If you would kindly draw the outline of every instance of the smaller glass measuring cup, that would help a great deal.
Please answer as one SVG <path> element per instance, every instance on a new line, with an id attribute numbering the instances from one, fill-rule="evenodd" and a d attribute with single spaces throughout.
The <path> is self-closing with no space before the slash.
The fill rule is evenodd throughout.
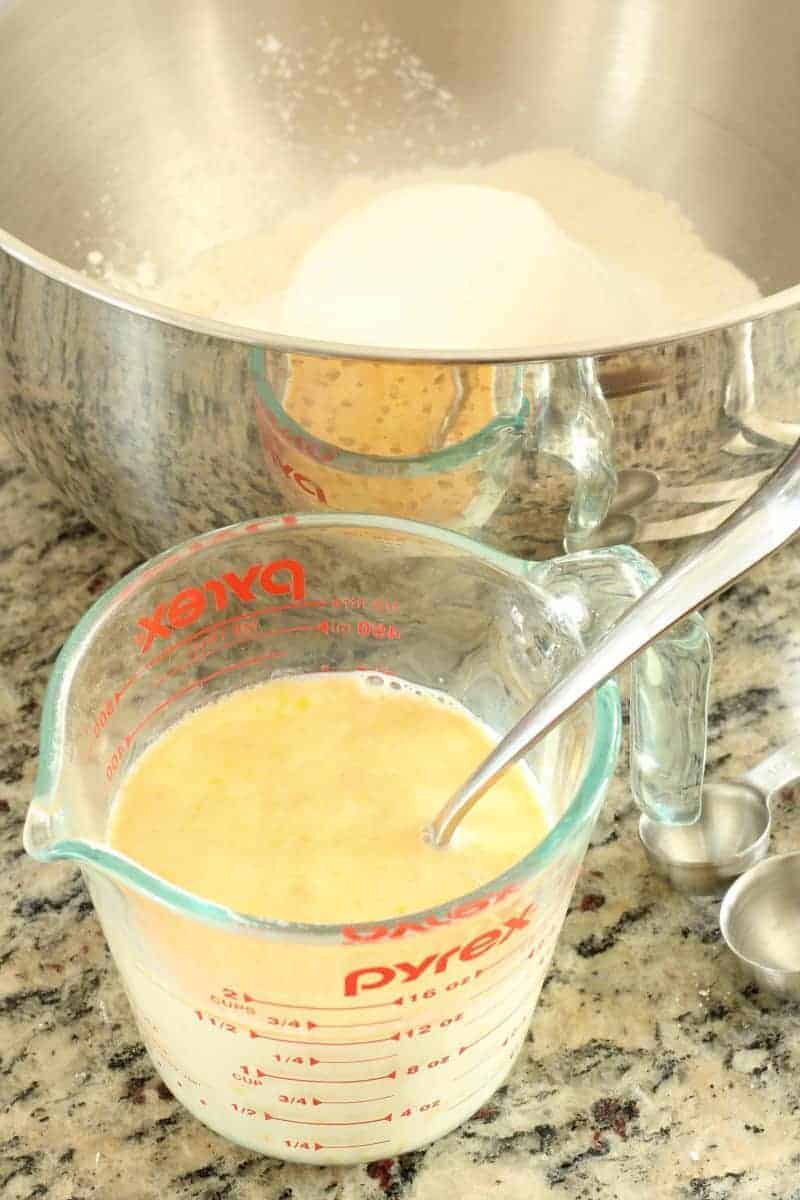
<path id="1" fill-rule="evenodd" d="M 432 1140 L 462 1122 L 500 1085 L 520 1050 L 617 753 L 621 720 L 615 684 L 607 684 L 533 750 L 529 761 L 551 815 L 551 832 L 535 850 L 487 886 L 433 909 L 352 926 L 289 924 L 237 914 L 165 882 L 108 848 L 108 816 L 119 782 L 149 743 L 186 711 L 226 691 L 286 673 L 355 669 L 398 676 L 447 692 L 502 734 L 651 577 L 651 566 L 629 550 L 589 552 L 543 564 L 522 563 L 450 532 L 384 518 L 309 516 L 252 521 L 195 539 L 149 562 L 101 598 L 78 625 L 59 658 L 45 702 L 39 775 L 24 834 L 27 851 L 43 860 L 70 858 L 80 863 L 146 1045 L 167 1084 L 192 1113 L 216 1131 L 255 1150 L 298 1161 L 345 1163 L 398 1154 Z M 700 619 L 690 618 L 635 668 L 633 688 L 633 779 L 638 798 L 654 813 L 684 818 L 692 809 L 702 776 L 708 644 Z M 292 821 L 275 794 L 276 821 Z"/>
<path id="2" fill-rule="evenodd" d="M 517 366 L 399 363 L 292 356 L 254 348 L 251 352 L 251 372 L 256 388 L 256 416 L 268 472 L 285 501 L 293 510 L 316 512 L 363 512 L 423 520 L 475 534 L 483 528 L 508 490 L 531 406 L 523 391 L 522 374 Z"/>

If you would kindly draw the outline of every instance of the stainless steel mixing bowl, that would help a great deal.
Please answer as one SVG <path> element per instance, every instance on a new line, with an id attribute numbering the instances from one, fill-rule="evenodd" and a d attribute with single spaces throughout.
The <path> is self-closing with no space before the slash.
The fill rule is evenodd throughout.
<path id="1" fill-rule="evenodd" d="M 249 514 L 295 509 L 370 508 L 454 525 L 520 555 L 543 555 L 561 546 L 682 538 L 713 527 L 750 492 L 800 434 L 800 241 L 797 232 L 800 7 L 786 0 L 516 0 L 340 0 L 336 5 L 316 0 L 114 0 L 0 0 L 0 386 L 0 422 L 23 452 L 96 522 L 148 551 Z M 500 355 L 386 353 L 260 336 L 122 296 L 81 273 L 89 248 L 135 263 L 148 252 L 169 270 L 202 246 L 252 232 L 294 202 L 319 194 L 354 168 L 382 173 L 425 163 L 484 161 L 536 146 L 565 146 L 678 202 L 709 246 L 753 276 L 769 299 L 734 318 L 721 315 L 702 329 L 669 330 L 652 346 L 525 347 Z M 407 365 L 419 387 L 446 386 L 462 397 L 490 382 L 498 414 L 483 433 L 446 451 L 413 459 L 360 455 L 312 438 L 286 411 L 287 389 L 302 375 L 322 404 L 331 380 L 369 378 L 388 403 L 400 370 L 390 360 Z M 310 63 L 326 81 L 309 86 Z M 267 67 L 280 46 L 282 69 Z"/>

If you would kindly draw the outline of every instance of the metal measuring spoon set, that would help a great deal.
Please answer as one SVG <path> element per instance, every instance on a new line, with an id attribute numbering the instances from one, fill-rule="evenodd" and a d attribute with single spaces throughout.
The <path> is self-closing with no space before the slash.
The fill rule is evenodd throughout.
<path id="1" fill-rule="evenodd" d="M 639 823 L 639 837 L 651 866 L 679 892 L 696 896 L 725 896 L 720 911 L 720 929 L 727 946 L 761 986 L 781 998 L 800 999 L 800 850 L 767 857 L 774 806 L 783 790 L 800 779 L 800 739 L 781 748 L 734 782 L 707 784 L 704 789 L 702 814 L 695 824 L 684 826 L 668 826 L 643 815 Z"/>

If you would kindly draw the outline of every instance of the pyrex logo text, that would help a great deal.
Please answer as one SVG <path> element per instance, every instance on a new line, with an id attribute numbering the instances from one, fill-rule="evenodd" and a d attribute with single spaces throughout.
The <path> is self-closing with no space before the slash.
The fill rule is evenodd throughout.
<path id="1" fill-rule="evenodd" d="M 297 489 L 327 506 L 328 502 L 323 489 L 312 479 L 299 471 L 283 457 L 284 452 L 278 435 L 285 438 L 298 449 L 305 452 L 317 462 L 330 461 L 330 455 L 324 452 L 314 452 L 313 444 L 306 444 L 304 440 L 287 434 L 278 424 L 272 416 L 259 409 L 259 419 L 263 449 L 267 458 Z M 297 441 L 303 443 L 298 446 Z M 334 450 L 333 457 L 337 456 Z"/>
<path id="2" fill-rule="evenodd" d="M 305 574 L 303 566 L 294 559 L 280 559 L 265 564 L 253 563 L 240 575 L 233 571 L 229 571 L 200 585 L 183 589 L 170 600 L 158 604 L 151 614 L 138 618 L 138 625 L 141 629 L 136 636 L 143 654 L 148 652 L 156 640 L 170 638 L 174 631 L 187 628 L 203 617 L 210 603 L 214 605 L 214 611 L 221 612 L 227 608 L 231 595 L 243 603 L 251 603 L 257 599 L 254 589 L 257 585 L 263 593 L 273 596 L 289 596 L 295 601 L 303 600 L 305 593 Z"/>
<path id="3" fill-rule="evenodd" d="M 355 996 L 363 992 L 382 988 L 396 980 L 402 984 L 415 982 L 427 974 L 440 974 L 446 971 L 452 961 L 470 962 L 509 940 L 516 932 L 529 927 L 534 905 L 530 904 L 517 915 L 507 918 L 496 928 L 481 932 L 466 943 L 458 943 L 442 953 L 431 953 L 416 963 L 409 961 L 396 962 L 391 965 L 378 965 L 355 969 L 346 975 L 344 983 L 344 995 Z"/>

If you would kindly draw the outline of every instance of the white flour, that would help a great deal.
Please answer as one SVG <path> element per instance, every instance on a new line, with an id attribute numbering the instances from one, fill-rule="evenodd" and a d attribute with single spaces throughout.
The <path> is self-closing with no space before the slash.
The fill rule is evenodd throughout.
<path id="1" fill-rule="evenodd" d="M 414 171 L 382 179 L 351 175 L 319 201 L 287 216 L 261 234 L 208 247 L 179 273 L 156 283 L 149 262 L 134 281 L 103 262 L 101 275 L 114 285 L 192 313 L 271 332 L 384 345 L 486 349 L 598 339 L 616 341 L 657 336 L 749 303 L 760 295 L 757 286 L 730 263 L 709 251 L 676 205 L 607 172 L 568 151 L 544 149 L 506 158 L 485 166 Z"/>

